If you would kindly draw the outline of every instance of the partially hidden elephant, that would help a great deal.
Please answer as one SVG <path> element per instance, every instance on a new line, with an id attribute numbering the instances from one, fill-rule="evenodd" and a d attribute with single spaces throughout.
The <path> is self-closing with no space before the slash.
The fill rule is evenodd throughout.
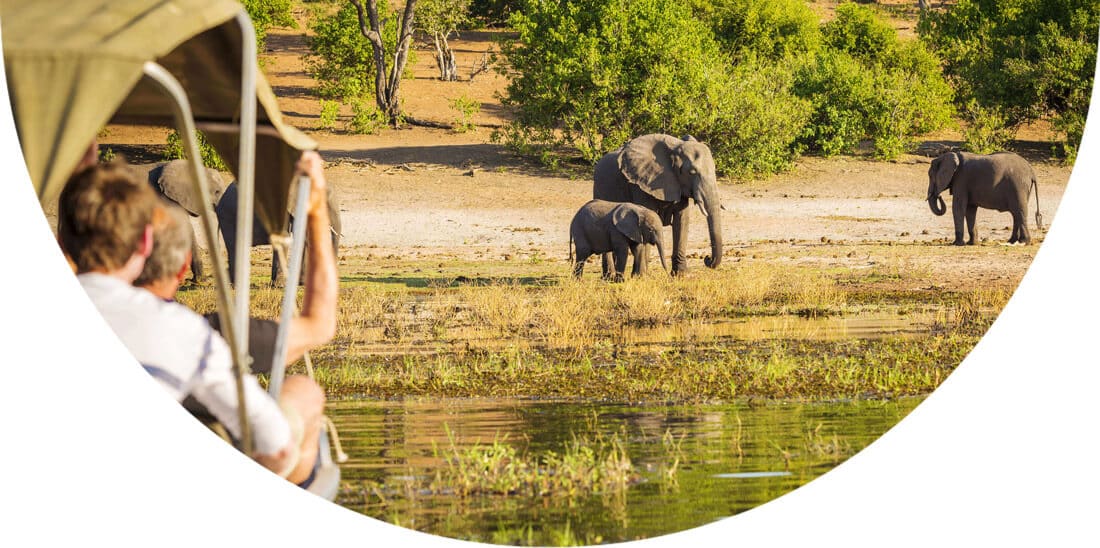
<path id="1" fill-rule="evenodd" d="M 1039 210 L 1037 180 L 1033 170 L 1025 159 L 1014 153 L 1000 152 L 988 155 L 981 155 L 964 152 L 947 152 L 934 159 L 928 171 L 929 182 L 926 200 L 933 213 L 938 216 L 945 215 L 947 208 L 941 194 L 947 189 L 953 197 L 952 209 L 955 235 L 953 245 L 964 246 L 964 221 L 968 237 L 965 244 L 972 245 L 976 244 L 975 224 L 977 207 L 1010 213 L 1013 221 L 1009 243 L 1028 243 L 1032 240 L 1027 226 L 1026 211 L 1033 188 L 1036 196 L 1036 223 L 1039 229 L 1043 229 L 1042 216 Z"/>
<path id="2" fill-rule="evenodd" d="M 672 261 L 672 274 L 679 274 L 687 271 L 686 248 L 689 221 L 689 198 L 696 204 L 708 223 L 711 253 L 704 261 L 707 267 L 716 268 L 722 262 L 723 244 L 721 214 L 722 207 L 717 185 L 715 164 L 709 147 L 690 136 L 680 139 L 666 134 L 650 134 L 634 138 L 622 147 L 603 156 L 596 164 L 594 174 L 593 198 L 615 202 L 630 202 L 644 207 L 656 213 L 664 226 L 671 225 L 673 238 Z M 609 267 L 609 258 L 605 253 L 603 260 L 605 275 Z"/>
<path id="3" fill-rule="evenodd" d="M 570 225 L 570 247 L 571 261 L 574 244 L 576 249 L 573 272 L 576 277 L 582 276 L 585 261 L 593 254 L 611 253 L 613 257 L 616 282 L 623 279 L 628 251 L 634 258 L 632 276 L 645 275 L 646 261 L 645 245 L 656 245 L 663 269 L 668 270 L 665 251 L 661 236 L 661 220 L 655 212 L 633 203 L 620 203 L 601 200 L 591 200 L 578 210 Z"/>
<path id="4" fill-rule="evenodd" d="M 228 266 L 231 278 L 235 270 L 235 260 L 234 251 L 236 247 L 237 236 L 236 229 L 237 210 L 239 199 L 238 186 L 235 181 L 228 185 L 220 201 L 215 208 L 219 226 L 228 254 Z M 338 200 L 332 186 L 328 184 L 326 197 L 331 227 L 334 256 L 339 248 L 341 233 L 341 224 Z M 252 246 L 265 245 L 270 244 L 270 237 L 257 216 L 253 218 Z M 277 258 L 273 252 L 270 276 L 270 280 L 273 285 L 278 285 L 282 279 Z M 288 214 L 291 224 L 294 217 Z"/>
<path id="5" fill-rule="evenodd" d="M 145 177 L 151 186 L 166 200 L 180 207 L 193 217 L 198 217 L 202 208 L 199 198 L 194 194 L 189 165 L 186 160 L 174 160 L 160 163 L 131 165 L 130 168 L 141 177 Z M 212 206 L 216 207 L 226 189 L 226 185 L 220 172 L 205 167 L 210 190 Z M 203 277 L 204 271 L 198 248 L 199 242 L 192 229 L 192 258 L 190 267 L 193 281 L 197 282 Z"/>

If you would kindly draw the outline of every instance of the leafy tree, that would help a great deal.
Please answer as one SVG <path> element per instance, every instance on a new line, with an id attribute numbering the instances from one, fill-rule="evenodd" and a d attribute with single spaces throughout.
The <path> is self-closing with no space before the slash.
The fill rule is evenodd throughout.
<path id="1" fill-rule="evenodd" d="M 494 27 L 503 25 L 507 23 L 511 14 L 519 9 L 523 0 L 471 0 L 470 7 L 471 22 L 475 21 L 479 22 L 482 26 L 487 26 Z"/>
<path id="2" fill-rule="evenodd" d="M 454 53 L 448 41 L 449 37 L 469 21 L 469 9 L 471 0 L 420 0 L 420 4 L 418 17 L 422 29 L 431 39 L 435 52 L 435 59 L 440 72 L 440 79 L 446 81 L 454 81 L 458 79 L 456 62 Z"/>
<path id="3" fill-rule="evenodd" d="M 375 104 L 391 124 L 398 124 L 404 115 L 400 112 L 400 83 L 409 61 L 416 58 L 411 49 L 414 12 L 417 0 L 409 0 L 401 13 L 391 9 L 385 3 L 380 7 L 376 0 L 351 0 L 332 13 L 323 13 L 323 5 L 310 25 L 313 35 L 307 39 L 311 52 L 307 59 L 307 70 L 318 82 L 318 92 L 322 97 L 347 99 L 354 104 L 373 91 Z"/>
<path id="4" fill-rule="evenodd" d="M 658 132 L 680 135 L 690 133 L 710 144 L 720 168 L 742 172 L 777 169 L 777 164 L 789 161 L 799 125 L 796 114 L 789 140 L 782 137 L 792 114 L 802 111 L 802 103 L 791 97 L 781 79 L 770 81 L 764 77 L 736 80 L 730 76 L 727 60 L 707 25 L 692 16 L 691 7 L 673 0 L 566 0 L 543 2 L 532 0 L 512 15 L 510 22 L 518 37 L 501 45 L 506 62 L 500 70 L 511 79 L 502 102 L 517 109 L 517 119 L 503 134 L 515 146 L 543 145 L 576 147 L 589 162 L 637 135 Z M 773 137 L 752 143 L 776 147 L 758 162 L 746 157 L 753 145 L 744 146 L 755 138 L 747 128 L 754 123 L 760 128 L 779 129 Z M 784 114 L 780 120 L 765 117 L 772 114 Z"/>
<path id="5" fill-rule="evenodd" d="M 1064 136 L 1063 144 L 1069 157 L 1075 156 L 1087 113 L 1096 61 L 1096 43 L 1100 22 L 1100 0 L 960 0 L 946 11 L 924 10 L 918 28 L 919 35 L 945 60 L 945 71 L 952 79 L 958 91 L 958 101 L 964 105 L 971 101 L 1003 118 L 1008 127 L 1014 129 L 1023 124 L 1047 117 Z"/>

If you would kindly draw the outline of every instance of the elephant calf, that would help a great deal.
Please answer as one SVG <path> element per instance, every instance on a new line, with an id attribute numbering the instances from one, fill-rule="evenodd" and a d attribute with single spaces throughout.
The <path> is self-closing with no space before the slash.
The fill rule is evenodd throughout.
<path id="1" fill-rule="evenodd" d="M 579 209 L 570 225 L 570 247 L 571 261 L 574 244 L 577 251 L 573 269 L 574 275 L 579 278 L 582 274 L 585 261 L 593 254 L 612 253 L 616 281 L 622 281 L 628 252 L 634 256 L 632 276 L 644 275 L 646 254 L 643 246 L 649 244 L 656 245 L 664 270 L 668 269 L 664 248 L 660 234 L 661 220 L 655 212 L 637 204 L 592 200 Z"/>
<path id="2" fill-rule="evenodd" d="M 934 215 L 943 216 L 947 208 L 940 194 L 948 189 L 953 197 L 952 209 L 955 233 L 954 245 L 964 245 L 963 234 L 966 227 L 968 234 L 968 245 L 976 244 L 975 227 L 977 207 L 1010 212 L 1013 220 L 1011 236 L 1008 243 L 1029 243 L 1031 239 L 1027 226 L 1026 212 L 1032 189 L 1036 195 L 1036 224 L 1042 230 L 1042 217 L 1039 211 L 1037 180 L 1031 167 L 1025 159 L 1013 153 L 1001 152 L 989 155 L 981 155 L 962 152 L 950 152 L 941 155 L 932 161 L 928 172 L 929 182 L 927 200 Z"/>

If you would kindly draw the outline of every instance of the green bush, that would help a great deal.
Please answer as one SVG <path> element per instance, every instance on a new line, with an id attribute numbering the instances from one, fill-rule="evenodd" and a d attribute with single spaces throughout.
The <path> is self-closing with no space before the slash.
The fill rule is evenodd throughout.
<path id="1" fill-rule="evenodd" d="M 964 121 L 963 136 L 965 143 L 964 148 L 969 151 L 980 154 L 988 154 L 1004 149 L 1013 136 L 1013 130 L 1007 126 L 1007 116 L 995 109 L 983 107 L 975 100 L 971 99 L 964 107 L 961 112 Z"/>
<path id="2" fill-rule="evenodd" d="M 501 70 L 510 80 L 503 102 L 517 109 L 516 121 L 496 134 L 518 150 L 545 156 L 548 150 L 574 148 L 591 162 L 635 136 L 649 133 L 692 134 L 711 145 L 717 165 L 740 174 L 774 171 L 789 163 L 805 104 L 789 94 L 784 78 L 770 78 L 764 69 L 757 74 L 744 71 L 732 78 L 728 61 L 708 26 L 693 17 L 690 6 L 671 0 L 565 0 L 561 2 L 529 2 L 510 19 L 518 37 L 502 44 L 505 61 Z"/>
<path id="3" fill-rule="evenodd" d="M 736 59 L 748 56 L 758 56 L 777 61 L 786 57 L 816 51 L 820 48 L 821 34 L 817 17 L 804 0 L 717 0 L 713 3 L 701 1 L 694 6 L 696 15 L 710 22 L 716 36 L 725 50 L 731 52 Z"/>
<path id="4" fill-rule="evenodd" d="M 321 129 L 326 129 L 330 130 L 334 128 L 339 114 L 341 104 L 337 101 L 321 99 L 320 104 L 320 112 L 317 126 Z"/>
<path id="5" fill-rule="evenodd" d="M 956 81 L 959 104 L 964 105 L 973 99 L 982 107 L 1003 113 L 1009 128 L 1048 117 L 1057 131 L 1064 133 L 1063 145 L 1067 155 L 1075 155 L 1087 113 L 1096 63 L 1096 42 L 1100 24 L 1100 7 L 1095 0 L 960 0 L 951 10 L 926 12 L 918 26 L 919 35 L 945 60 L 944 71 Z"/>
<path id="6" fill-rule="evenodd" d="M 480 112 L 480 103 L 465 93 L 449 100 L 449 107 L 457 113 L 455 120 L 455 131 L 461 133 L 470 131 L 474 129 L 473 117 Z"/>
<path id="7" fill-rule="evenodd" d="M 372 100 L 356 100 L 352 105 L 352 116 L 348 123 L 348 130 L 354 133 L 361 134 L 374 134 L 386 124 L 386 118 L 384 114 Z"/>
<path id="8" fill-rule="evenodd" d="M 207 142 L 204 135 L 201 131 L 196 130 L 195 133 L 202 161 L 205 166 L 220 171 L 230 171 L 227 165 L 214 148 L 214 147 Z M 167 145 L 164 154 L 164 160 L 182 159 L 187 157 L 183 141 L 177 130 L 172 130 L 167 137 Z"/>
<path id="9" fill-rule="evenodd" d="M 837 17 L 822 27 L 824 48 L 818 53 L 805 55 L 795 60 L 795 94 L 813 102 L 813 114 L 802 135 L 804 145 L 827 156 L 854 151 L 862 140 L 871 140 L 876 158 L 891 159 L 912 148 L 914 137 L 946 126 L 953 117 L 952 90 L 940 72 L 938 60 L 920 42 L 901 42 L 891 27 L 879 19 L 870 8 L 846 2 L 837 8 Z"/>

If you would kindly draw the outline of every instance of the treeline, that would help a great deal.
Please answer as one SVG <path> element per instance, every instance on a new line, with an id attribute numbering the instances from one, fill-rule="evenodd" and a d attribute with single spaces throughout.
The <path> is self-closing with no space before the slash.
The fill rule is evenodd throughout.
<path id="1" fill-rule="evenodd" d="M 1095 68 L 1100 0 L 963 0 L 934 9 L 920 9 L 917 39 L 902 40 L 877 7 L 851 2 L 837 5 L 835 18 L 823 23 L 803 0 L 408 0 L 416 3 L 424 18 L 415 23 L 427 43 L 434 43 L 442 77 L 447 77 L 447 37 L 458 29 L 475 25 L 505 26 L 512 31 L 501 42 L 496 68 L 510 79 L 501 101 L 515 110 L 516 118 L 496 135 L 518 151 L 545 156 L 574 150 L 591 162 L 636 135 L 655 132 L 694 136 L 710 144 L 720 170 L 734 176 L 753 176 L 785 170 L 801 153 L 828 155 L 853 152 L 868 142 L 875 157 L 888 160 L 913 149 L 919 136 L 947 127 L 961 117 L 967 149 L 984 152 L 1003 147 L 1021 125 L 1045 118 L 1060 135 L 1060 152 L 1072 161 L 1082 132 Z M 382 3 L 379 33 L 386 43 L 385 56 L 378 55 L 363 38 L 353 2 L 317 2 L 336 5 L 314 11 L 310 66 L 323 94 L 361 107 L 378 87 L 373 59 L 393 60 L 401 46 L 398 12 Z M 390 107 L 389 123 L 400 122 Z"/>

